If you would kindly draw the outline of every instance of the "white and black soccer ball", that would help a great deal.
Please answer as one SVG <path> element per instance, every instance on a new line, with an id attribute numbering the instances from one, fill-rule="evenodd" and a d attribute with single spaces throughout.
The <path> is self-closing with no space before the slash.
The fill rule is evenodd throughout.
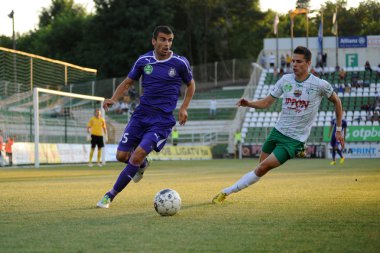
<path id="1" fill-rule="evenodd" d="M 174 215 L 180 210 L 181 206 L 181 199 L 179 195 L 175 190 L 169 189 L 163 189 L 158 192 L 155 196 L 153 201 L 156 212 L 162 216 L 170 216 Z"/>

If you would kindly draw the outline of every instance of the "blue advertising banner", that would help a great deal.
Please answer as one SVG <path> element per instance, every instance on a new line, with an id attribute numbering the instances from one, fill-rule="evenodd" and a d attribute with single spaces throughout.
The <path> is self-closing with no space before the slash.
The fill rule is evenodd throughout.
<path id="1" fill-rule="evenodd" d="M 349 36 L 347 37 L 339 37 L 338 41 L 339 45 L 339 48 L 358 48 L 367 47 L 367 37 L 365 36 Z"/>

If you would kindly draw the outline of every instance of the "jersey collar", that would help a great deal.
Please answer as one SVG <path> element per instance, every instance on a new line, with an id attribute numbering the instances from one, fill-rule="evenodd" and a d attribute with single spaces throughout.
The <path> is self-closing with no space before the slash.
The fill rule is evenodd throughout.
<path id="1" fill-rule="evenodd" d="M 312 74 L 309 73 L 308 75 L 304 80 L 300 81 L 296 79 L 296 76 L 294 76 L 294 80 L 298 83 L 302 83 L 307 80 L 310 76 Z"/>
<path id="2" fill-rule="evenodd" d="M 173 56 L 173 51 L 170 50 L 170 55 L 167 59 L 163 60 L 158 60 L 155 55 L 155 51 L 154 50 L 152 51 L 153 57 L 154 58 L 156 62 L 165 62 L 170 60 Z"/>

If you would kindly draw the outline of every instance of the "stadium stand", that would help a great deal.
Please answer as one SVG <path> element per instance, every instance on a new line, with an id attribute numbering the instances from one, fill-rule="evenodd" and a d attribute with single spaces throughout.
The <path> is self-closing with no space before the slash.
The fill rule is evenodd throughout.
<path id="1" fill-rule="evenodd" d="M 339 77 L 339 72 L 334 68 L 328 68 L 324 71 L 316 70 L 316 74 L 319 74 L 321 78 L 330 82 L 341 99 L 343 107 L 345 111 L 345 118 L 349 125 L 377 126 L 379 123 L 377 108 L 380 110 L 380 76 L 375 72 L 366 71 L 364 68 L 343 68 L 346 73 L 343 79 Z M 260 144 L 264 142 L 267 135 L 278 119 L 281 108 L 282 99 L 280 97 L 273 106 L 266 110 L 256 110 L 251 108 L 246 112 L 242 128 L 242 136 L 244 144 Z M 323 142 L 323 128 L 330 125 L 331 120 L 335 115 L 332 104 L 324 98 L 321 103 L 320 110 L 314 123 L 308 143 L 319 143 Z M 254 94 L 253 99 L 263 98 L 269 94 L 269 92 L 280 76 L 275 74 L 273 70 L 269 69 L 262 72 L 258 85 Z M 339 83 L 349 87 L 349 89 L 339 90 Z"/>

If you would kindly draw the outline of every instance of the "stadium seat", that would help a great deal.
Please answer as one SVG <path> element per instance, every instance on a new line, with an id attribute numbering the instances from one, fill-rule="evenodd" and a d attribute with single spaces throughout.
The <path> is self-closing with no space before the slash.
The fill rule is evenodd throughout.
<path id="1" fill-rule="evenodd" d="M 374 121 L 373 124 L 373 126 L 379 126 L 380 125 L 378 121 Z"/>
<path id="2" fill-rule="evenodd" d="M 368 126 L 372 126 L 373 125 L 371 121 L 366 121 L 365 125 Z"/>

